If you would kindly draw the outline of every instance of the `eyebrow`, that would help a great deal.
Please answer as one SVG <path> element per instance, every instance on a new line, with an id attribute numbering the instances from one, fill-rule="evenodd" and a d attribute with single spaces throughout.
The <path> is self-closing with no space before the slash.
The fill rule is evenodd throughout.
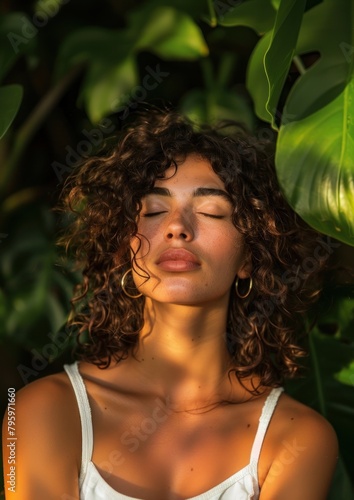
<path id="1" fill-rule="evenodd" d="M 200 187 L 194 190 L 192 194 L 194 198 L 195 197 L 216 196 L 221 197 L 227 201 L 231 203 L 231 198 L 227 192 L 221 189 Z M 153 187 L 146 195 L 155 194 L 160 196 L 173 197 L 173 195 L 169 189 L 161 187 Z"/>

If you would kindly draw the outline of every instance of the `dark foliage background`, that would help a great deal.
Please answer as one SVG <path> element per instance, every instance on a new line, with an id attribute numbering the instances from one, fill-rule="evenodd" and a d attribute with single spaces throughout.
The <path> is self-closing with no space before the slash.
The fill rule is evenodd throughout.
<path id="1" fill-rule="evenodd" d="M 346 33 L 345 16 L 338 21 L 337 31 L 325 29 L 328 11 L 313 11 L 327 5 L 339 11 L 342 7 L 330 1 L 300 1 L 252 0 L 196 1 L 178 0 L 45 0 L 39 1 L 3 0 L 0 9 L 0 109 L 0 198 L 0 407 L 5 410 L 8 387 L 19 388 L 37 378 L 59 370 L 72 356 L 73 341 L 65 328 L 72 288 L 78 277 L 62 264 L 55 242 L 63 223 L 53 211 L 63 182 L 77 161 L 103 147 L 105 140 L 117 134 L 145 104 L 160 106 L 167 104 L 179 109 L 197 121 L 208 122 L 229 118 L 244 122 L 256 137 L 278 141 L 280 178 L 284 147 L 294 152 L 302 130 L 288 138 L 288 123 L 308 123 L 295 120 L 291 100 L 299 78 L 333 47 L 340 47 L 350 66 L 354 53 L 353 40 L 335 38 L 335 33 Z M 352 465 L 354 406 L 354 260 L 351 204 L 354 196 L 347 190 L 348 205 L 341 216 L 341 232 L 333 229 L 338 223 L 335 207 L 331 207 L 332 226 L 322 225 L 317 206 L 309 206 L 303 216 L 329 236 L 324 247 L 334 264 L 343 268 L 328 275 L 323 297 L 307 320 L 311 330 L 306 340 L 309 353 L 303 378 L 288 385 L 289 392 L 325 415 L 333 423 L 340 441 L 341 455 L 330 499 L 347 500 L 353 498 L 354 471 Z M 299 46 L 297 27 L 302 29 L 313 12 L 324 29 L 318 32 L 320 51 L 286 54 L 287 67 L 277 67 L 280 56 L 270 54 L 268 71 L 273 90 L 264 89 L 264 66 L 256 61 L 259 42 L 271 33 L 277 33 L 283 46 Z M 345 82 L 328 90 L 336 64 L 327 73 L 328 86 L 322 75 L 315 75 L 307 93 L 324 97 L 316 104 L 317 118 L 311 101 L 302 114 L 320 122 L 330 99 L 337 98 Z M 301 156 L 295 159 L 315 175 L 326 170 L 320 145 L 309 166 Z M 296 190 L 313 189 L 303 171 L 297 177 Z M 327 129 L 321 129 L 324 144 L 333 138 L 334 123 L 327 121 Z M 284 15 L 284 23 L 293 27 L 285 33 L 276 25 L 280 7 Z M 268 117 L 264 105 L 267 98 L 275 104 Z M 354 106 L 345 102 L 350 117 Z M 354 10 L 353 1 L 344 4 Z M 338 167 L 330 174 L 336 179 Z M 347 148 L 345 160 L 352 151 Z M 354 176 L 352 165 L 348 175 Z"/>

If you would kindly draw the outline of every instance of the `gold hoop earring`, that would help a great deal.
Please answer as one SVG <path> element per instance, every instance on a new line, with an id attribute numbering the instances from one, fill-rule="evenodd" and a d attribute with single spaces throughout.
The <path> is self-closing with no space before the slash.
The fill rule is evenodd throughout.
<path id="1" fill-rule="evenodd" d="M 244 299 L 248 297 L 252 289 L 253 283 L 252 277 L 250 275 L 249 280 L 249 287 L 247 293 L 243 295 L 240 294 L 239 289 L 239 278 L 237 275 L 235 285 L 235 289 L 236 293 L 239 298 Z"/>
<path id="2" fill-rule="evenodd" d="M 135 299 L 140 297 L 141 295 L 142 297 L 142 293 L 140 293 L 137 295 L 133 295 L 128 292 L 127 291 L 125 287 L 126 285 L 126 279 L 129 272 L 132 272 L 132 268 L 131 268 L 127 270 L 122 277 L 120 283 L 122 289 L 125 295 L 131 298 Z"/>

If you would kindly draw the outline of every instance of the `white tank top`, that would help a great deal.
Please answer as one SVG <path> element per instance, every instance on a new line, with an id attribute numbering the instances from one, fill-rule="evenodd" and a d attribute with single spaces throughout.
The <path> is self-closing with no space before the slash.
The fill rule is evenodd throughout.
<path id="1" fill-rule="evenodd" d="M 112 488 L 102 477 L 92 461 L 93 441 L 93 430 L 90 406 L 84 383 L 78 368 L 78 362 L 63 366 L 72 384 L 77 400 L 80 415 L 82 431 L 82 458 L 79 482 L 80 486 L 80 500 L 142 500 L 122 494 Z M 259 457 L 264 438 L 279 397 L 284 388 L 280 387 L 272 389 L 264 404 L 254 442 L 252 447 L 249 464 L 214 487 L 203 493 L 186 500 L 258 500 L 259 496 L 258 474 L 257 470 Z"/>

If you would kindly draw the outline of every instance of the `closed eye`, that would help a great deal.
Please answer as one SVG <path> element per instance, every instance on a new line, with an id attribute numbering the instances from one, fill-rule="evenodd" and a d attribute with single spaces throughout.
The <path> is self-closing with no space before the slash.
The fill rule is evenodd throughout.
<path id="1" fill-rule="evenodd" d="M 222 219 L 226 217 L 222 215 L 216 215 L 207 213 L 199 212 L 200 214 L 205 216 L 208 217 L 218 219 Z"/>
<path id="2" fill-rule="evenodd" d="M 156 216 L 167 212 L 165 211 L 159 211 L 157 212 L 149 212 L 142 215 L 145 217 L 151 217 Z"/>

